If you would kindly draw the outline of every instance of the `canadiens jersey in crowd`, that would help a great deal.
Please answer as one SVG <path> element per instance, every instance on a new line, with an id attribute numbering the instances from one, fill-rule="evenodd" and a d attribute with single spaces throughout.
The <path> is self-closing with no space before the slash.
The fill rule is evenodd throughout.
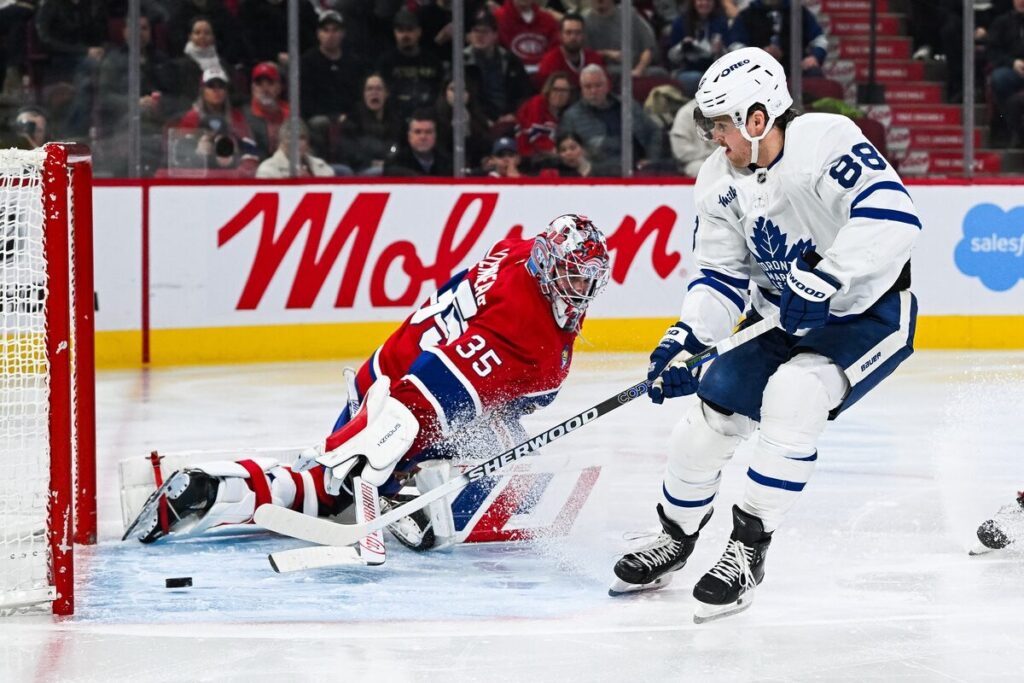
<path id="1" fill-rule="evenodd" d="M 384 343 L 357 372 L 357 387 L 363 396 L 377 377 L 385 375 L 392 379 L 391 395 L 411 410 L 420 423 L 420 433 L 405 459 L 411 458 L 435 440 L 458 430 L 481 415 L 497 412 L 512 419 L 550 403 L 568 374 L 576 332 L 563 330 L 555 321 L 550 302 L 541 292 L 537 281 L 526 265 L 535 240 L 509 238 L 495 244 L 478 264 L 457 274 L 422 304 Z"/>
<path id="2" fill-rule="evenodd" d="M 690 282 L 680 318 L 692 324 L 695 335 L 706 343 L 727 335 L 750 300 L 762 316 L 775 312 L 791 263 L 800 254 L 812 249 L 824 258 L 817 267 L 843 284 L 830 301 L 830 319 L 841 319 L 863 313 L 900 280 L 909 279 L 909 255 L 922 226 L 911 199 L 895 171 L 847 117 L 828 114 L 805 114 L 794 119 L 786 128 L 784 150 L 766 169 L 734 168 L 722 148 L 715 151 L 702 166 L 694 189 L 698 217 L 693 250 L 702 275 Z"/>

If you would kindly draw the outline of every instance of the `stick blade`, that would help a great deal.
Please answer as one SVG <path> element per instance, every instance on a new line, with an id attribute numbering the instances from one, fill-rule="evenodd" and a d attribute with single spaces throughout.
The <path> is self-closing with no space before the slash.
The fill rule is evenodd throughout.
<path id="1" fill-rule="evenodd" d="M 368 564 L 359 554 L 355 547 L 348 546 L 311 546 L 272 553 L 267 557 L 273 570 L 278 573 L 286 573 L 321 568 L 351 565 L 364 566 Z"/>

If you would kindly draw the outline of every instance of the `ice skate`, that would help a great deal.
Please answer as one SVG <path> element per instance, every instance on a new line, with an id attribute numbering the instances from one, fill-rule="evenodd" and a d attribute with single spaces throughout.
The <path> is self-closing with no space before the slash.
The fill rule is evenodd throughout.
<path id="1" fill-rule="evenodd" d="M 701 578 L 692 592 L 698 603 L 693 620 L 699 624 L 743 611 L 752 603 L 754 590 L 764 578 L 764 566 L 767 549 L 771 541 L 771 533 L 765 532 L 760 519 L 734 506 L 733 510 L 734 528 L 725 551 L 715 566 Z"/>
<path id="2" fill-rule="evenodd" d="M 970 555 L 980 555 L 1005 548 L 1024 535 L 1024 490 L 1018 493 L 1015 503 L 1004 506 L 990 519 L 982 523 L 978 528 L 976 533 L 978 542 L 970 551 Z"/>
<path id="3" fill-rule="evenodd" d="M 219 479 L 200 470 L 187 469 L 174 472 L 147 500 L 137 518 L 129 526 L 121 540 L 137 537 L 140 542 L 149 544 L 173 532 L 182 532 L 194 526 L 210 508 L 216 499 L 219 483 Z M 166 500 L 166 513 L 161 515 L 161 502 Z"/>
<path id="4" fill-rule="evenodd" d="M 418 551 L 428 550 L 435 545 L 436 539 L 430 520 L 426 510 L 419 510 L 409 515 L 401 518 L 387 527 L 390 532 L 400 543 L 413 550 Z M 397 495 L 389 498 L 382 496 L 380 500 L 381 513 L 385 514 L 391 510 L 414 498 L 413 496 Z"/>
<path id="5" fill-rule="evenodd" d="M 679 526 L 665 515 L 662 505 L 658 503 L 657 510 L 663 530 L 650 544 L 624 555 L 615 563 L 614 570 L 617 579 L 609 589 L 609 596 L 618 596 L 628 593 L 658 589 L 670 584 L 674 572 L 683 567 L 691 554 L 698 538 L 699 531 L 687 536 Z M 707 523 L 713 511 L 709 510 L 700 524 L 701 529 Z"/>

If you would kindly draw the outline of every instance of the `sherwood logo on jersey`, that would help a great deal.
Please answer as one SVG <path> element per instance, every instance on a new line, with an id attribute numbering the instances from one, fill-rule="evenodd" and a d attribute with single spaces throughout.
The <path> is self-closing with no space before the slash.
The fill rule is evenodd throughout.
<path id="1" fill-rule="evenodd" d="M 955 248 L 954 260 L 960 271 L 969 276 L 977 277 L 986 288 L 999 292 L 1006 291 L 1014 287 L 1020 279 L 1024 279 L 1024 205 L 1005 210 L 994 204 L 988 203 L 975 206 L 968 211 L 963 220 L 963 237 Z"/>

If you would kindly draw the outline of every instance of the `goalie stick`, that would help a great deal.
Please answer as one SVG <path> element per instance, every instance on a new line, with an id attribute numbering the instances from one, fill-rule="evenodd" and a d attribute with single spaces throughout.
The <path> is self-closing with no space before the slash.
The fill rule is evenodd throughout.
<path id="1" fill-rule="evenodd" d="M 301 514 L 287 508 L 266 504 L 256 510 L 254 520 L 257 524 L 277 533 L 326 546 L 341 546 L 350 545 L 405 516 L 424 508 L 432 502 L 457 491 L 471 482 L 494 474 L 506 466 L 600 417 L 647 393 L 652 383 L 646 379 L 577 414 L 530 439 L 473 467 L 462 474 L 369 522 L 358 524 L 342 524 Z M 768 317 L 741 329 L 729 337 L 684 360 L 672 361 L 673 366 L 694 369 L 778 326 L 778 315 Z M 298 550 L 291 550 L 274 554 L 275 559 Z"/>

